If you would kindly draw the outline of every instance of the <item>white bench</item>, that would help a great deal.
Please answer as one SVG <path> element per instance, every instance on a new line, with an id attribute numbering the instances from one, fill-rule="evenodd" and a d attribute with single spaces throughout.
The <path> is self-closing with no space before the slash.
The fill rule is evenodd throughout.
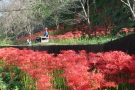
<path id="1" fill-rule="evenodd" d="M 40 36 L 41 38 L 41 43 L 44 42 L 49 42 L 49 37 Z"/>

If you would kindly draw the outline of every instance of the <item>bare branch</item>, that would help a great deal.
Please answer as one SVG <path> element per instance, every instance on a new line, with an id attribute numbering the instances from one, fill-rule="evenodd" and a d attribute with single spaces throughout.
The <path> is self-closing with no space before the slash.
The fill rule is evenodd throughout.
<path id="1" fill-rule="evenodd" d="M 129 4 L 122 0 L 120 1 L 122 2 L 129 7 Z"/>
<path id="2" fill-rule="evenodd" d="M 29 10 L 33 10 L 31 9 L 16 9 L 12 10 L 0 10 L 0 12 L 7 12 L 18 11 Z"/>

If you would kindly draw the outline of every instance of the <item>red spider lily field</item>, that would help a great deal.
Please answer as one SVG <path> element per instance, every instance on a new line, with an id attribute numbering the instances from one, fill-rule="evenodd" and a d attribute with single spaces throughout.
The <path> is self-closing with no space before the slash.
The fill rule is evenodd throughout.
<path id="1" fill-rule="evenodd" d="M 135 36 L 135 0 L 4 0 L 0 0 L 1 11 L 0 12 L 0 67 L 0 90 L 135 90 L 135 42 L 134 44 Z"/>
<path id="2" fill-rule="evenodd" d="M 66 31 L 62 25 L 61 25 L 59 30 L 53 29 L 49 29 L 48 31 L 50 35 L 49 37 L 50 39 L 49 38 L 49 43 L 58 44 L 56 43 L 64 44 L 68 44 L 72 43 L 72 44 L 76 42 L 76 44 L 80 43 L 93 44 L 105 43 L 106 42 L 117 39 L 124 36 L 134 33 L 134 28 L 126 28 L 126 27 L 121 29 L 121 30 L 118 31 L 116 35 L 111 36 L 113 31 L 114 30 L 116 26 L 108 25 L 108 27 L 106 28 L 101 27 L 97 26 L 94 26 L 93 29 L 89 30 L 88 31 L 88 26 L 84 25 L 79 25 L 75 28 L 70 28 L 67 30 Z M 28 38 L 32 40 L 32 45 L 35 45 L 35 40 L 37 36 L 42 36 L 45 31 L 46 30 L 41 30 L 41 31 L 34 34 L 29 35 L 24 37 L 20 37 L 20 38 L 16 40 L 16 44 L 22 45 L 27 43 L 26 42 L 26 41 Z M 94 29 L 94 33 L 93 31 Z M 45 45 L 44 43 L 43 45 Z"/>
<path id="3" fill-rule="evenodd" d="M 0 72 L 2 80 L 6 80 L 7 81 L 3 83 L 7 83 L 8 87 L 5 87 L 9 89 L 5 89 L 1 88 L 1 90 L 134 90 L 135 86 L 134 84 L 135 82 L 135 55 L 129 55 L 121 51 L 114 51 L 104 52 L 94 53 L 90 52 L 88 53 L 84 50 L 79 51 L 78 53 L 72 50 L 62 50 L 60 54 L 54 55 L 53 53 L 49 55 L 46 51 L 38 52 L 40 51 L 26 50 L 28 49 L 18 50 L 20 49 L 9 47 L 11 48 L 1 48 L 0 51 L 0 63 L 1 67 Z M 13 86 L 15 82 L 19 86 Z"/>

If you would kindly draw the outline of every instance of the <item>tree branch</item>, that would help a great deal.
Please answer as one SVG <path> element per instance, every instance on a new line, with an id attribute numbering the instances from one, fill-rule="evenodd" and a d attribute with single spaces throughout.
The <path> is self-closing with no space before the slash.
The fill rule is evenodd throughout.
<path id="1" fill-rule="evenodd" d="M 29 10 L 31 9 L 15 9 L 13 10 L 0 10 L 0 12 L 7 12 L 18 11 Z"/>
<path id="2" fill-rule="evenodd" d="M 121 2 L 122 2 L 129 7 L 129 3 L 128 5 L 125 1 L 121 0 Z"/>

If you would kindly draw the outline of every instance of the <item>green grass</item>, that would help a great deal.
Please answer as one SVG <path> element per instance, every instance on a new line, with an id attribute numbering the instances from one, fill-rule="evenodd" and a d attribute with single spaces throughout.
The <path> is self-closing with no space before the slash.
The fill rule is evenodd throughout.
<path id="1" fill-rule="evenodd" d="M 0 90 L 6 90 L 6 89 L 8 85 L 2 80 L 2 76 L 0 74 Z"/>
<path id="2" fill-rule="evenodd" d="M 26 73 L 22 71 L 16 66 L 10 64 L 10 65 L 5 63 L 3 60 L 0 60 L 0 66 L 1 64 L 0 69 L 0 90 L 37 90 L 35 86 L 35 83 L 33 79 Z M 29 88 L 29 85 L 32 85 L 32 88 Z M 14 73 L 14 77 L 13 75 Z"/>
<path id="3" fill-rule="evenodd" d="M 7 41 L 3 41 L 1 38 L 0 40 L 0 46 L 4 46 L 13 45 L 13 42 Z"/>
<path id="4" fill-rule="evenodd" d="M 51 83 L 52 83 L 54 88 L 60 90 L 69 90 L 69 88 L 70 87 L 66 86 L 66 79 L 62 76 L 63 72 L 63 70 L 61 69 L 57 69 L 55 70 L 53 71 L 55 72 L 51 73 L 52 79 Z"/>
<path id="5" fill-rule="evenodd" d="M 49 42 L 45 43 L 47 42 L 43 43 L 32 43 L 32 45 L 71 45 L 84 44 L 101 44 L 111 41 L 118 39 L 120 37 L 113 36 L 111 37 L 109 36 L 105 38 L 104 37 L 100 37 L 96 38 L 98 37 L 88 38 L 84 38 L 72 39 L 72 38 L 57 40 L 59 39 L 53 40 L 50 39 Z"/>

